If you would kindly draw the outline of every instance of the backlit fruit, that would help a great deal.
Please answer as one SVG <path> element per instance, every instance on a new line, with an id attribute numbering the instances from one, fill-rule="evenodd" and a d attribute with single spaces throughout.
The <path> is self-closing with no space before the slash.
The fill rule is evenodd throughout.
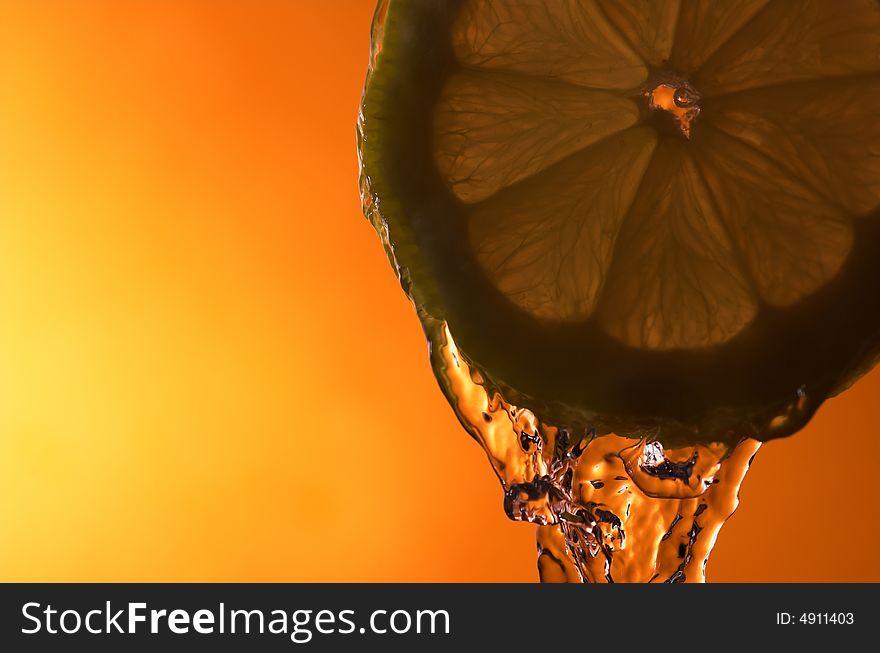
<path id="1" fill-rule="evenodd" d="M 540 409 L 543 420 L 629 434 L 659 428 L 672 440 L 703 441 L 750 436 L 768 440 L 800 429 L 823 400 L 845 388 L 875 363 L 880 346 L 880 7 L 876 0 L 667 0 L 383 0 L 374 18 L 372 55 L 358 127 L 365 211 L 379 232 L 405 289 L 426 319 L 445 321 L 462 355 L 511 401 Z"/>

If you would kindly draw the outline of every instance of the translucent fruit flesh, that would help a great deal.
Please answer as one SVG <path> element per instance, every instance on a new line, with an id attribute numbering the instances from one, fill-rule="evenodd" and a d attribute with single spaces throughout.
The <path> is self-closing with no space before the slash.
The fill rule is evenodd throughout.
<path id="1" fill-rule="evenodd" d="M 727 111 L 722 97 L 702 119 L 708 127 L 686 147 L 672 138 L 650 143 L 653 165 L 646 171 L 647 136 L 613 141 L 615 135 L 635 131 L 641 98 L 628 92 L 647 83 L 651 65 L 661 65 L 672 55 L 679 3 L 611 3 L 607 14 L 591 2 L 536 4 L 494 0 L 466 2 L 453 26 L 452 39 L 456 59 L 466 68 L 446 80 L 434 116 L 434 155 L 442 178 L 468 209 L 472 246 L 484 273 L 507 299 L 540 320 L 586 320 L 601 306 L 596 317 L 608 334 L 630 346 L 657 349 L 701 348 L 724 342 L 739 333 L 755 314 L 757 301 L 785 307 L 814 292 L 839 270 L 852 245 L 851 221 L 862 216 L 842 209 L 773 156 L 777 138 L 747 140 L 750 130 L 726 129 L 729 142 L 711 131 L 717 117 L 744 116 L 743 108 L 762 116 L 767 104 L 759 93 L 738 112 Z M 724 96 L 748 88 L 800 83 L 794 90 L 824 97 L 799 111 L 806 126 L 828 117 L 828 103 L 837 105 L 857 88 L 860 98 L 845 107 L 869 137 L 878 102 L 858 74 L 880 72 L 880 62 L 856 53 L 880 50 L 880 12 L 865 5 L 849 12 L 824 3 L 806 3 L 802 12 L 782 11 L 774 4 L 753 16 L 755 34 L 738 30 L 697 70 L 678 71 L 704 84 L 709 96 Z M 676 85 L 656 84 L 646 94 L 649 107 L 674 112 L 682 134 L 689 139 L 693 110 L 673 101 Z M 872 142 L 849 141 L 853 160 L 840 161 L 845 169 L 870 159 L 869 179 L 880 177 Z M 827 77 L 857 75 L 835 98 L 824 89 Z M 818 142 L 816 156 L 822 164 L 842 150 Z M 650 13 L 645 22 L 655 29 L 637 31 L 632 9 Z M 862 192 L 857 177 L 847 177 L 839 193 Z M 770 31 L 767 15 L 785 22 L 789 31 Z M 601 196 L 612 197 L 613 206 L 597 204 Z M 877 209 L 878 195 L 866 208 Z"/>
<path id="2" fill-rule="evenodd" d="M 474 0 L 417 3 L 395 0 L 381 3 L 374 29 L 373 60 L 361 114 L 362 184 L 366 211 L 380 232 L 405 288 L 427 315 L 448 322 L 469 359 L 510 396 L 529 400 L 555 421 L 618 432 L 661 427 L 684 440 L 716 437 L 719 429 L 765 438 L 791 433 L 827 398 L 869 367 L 880 350 L 877 249 L 880 235 L 880 55 L 880 4 L 872 0 L 783 2 L 741 1 L 639 2 Z M 775 430 L 765 428 L 792 403 L 803 386 L 811 399 L 804 415 Z"/>

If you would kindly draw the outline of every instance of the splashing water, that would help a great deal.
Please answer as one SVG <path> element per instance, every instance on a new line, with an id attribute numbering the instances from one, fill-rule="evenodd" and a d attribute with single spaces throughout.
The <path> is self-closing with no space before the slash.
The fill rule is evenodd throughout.
<path id="1" fill-rule="evenodd" d="M 430 344 L 433 370 L 463 426 L 481 444 L 504 489 L 504 510 L 511 519 L 537 524 L 538 568 L 542 582 L 705 582 L 705 567 L 720 528 L 738 506 L 738 489 L 761 442 L 747 438 L 731 444 L 721 442 L 667 450 L 657 437 L 628 438 L 612 434 L 598 435 L 590 429 L 577 434 L 566 428 L 542 423 L 530 409 L 506 402 L 500 391 L 489 388 L 480 374 L 460 353 L 446 324 L 421 315 Z"/>

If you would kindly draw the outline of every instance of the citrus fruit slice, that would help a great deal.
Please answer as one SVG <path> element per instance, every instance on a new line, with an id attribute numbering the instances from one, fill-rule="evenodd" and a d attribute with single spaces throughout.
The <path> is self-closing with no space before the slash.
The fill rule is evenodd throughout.
<path id="1" fill-rule="evenodd" d="M 873 365 L 880 352 L 880 18 L 878 0 L 670 0 L 662 3 L 645 0 L 382 0 L 374 18 L 372 55 L 358 122 L 364 211 L 380 233 L 392 263 L 423 318 L 446 323 L 460 351 L 485 380 L 517 403 L 539 408 L 545 421 L 625 434 L 660 428 L 668 440 L 704 441 L 749 436 L 766 439 L 796 432 L 826 398 L 842 390 Z"/>

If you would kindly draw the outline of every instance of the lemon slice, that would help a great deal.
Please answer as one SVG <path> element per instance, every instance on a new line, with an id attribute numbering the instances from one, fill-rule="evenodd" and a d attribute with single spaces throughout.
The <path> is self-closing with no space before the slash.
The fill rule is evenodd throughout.
<path id="1" fill-rule="evenodd" d="M 391 260 L 423 317 L 446 322 L 461 351 L 489 382 L 545 411 L 548 420 L 623 432 L 656 427 L 692 439 L 717 438 L 721 430 L 768 439 L 797 430 L 825 398 L 845 387 L 874 363 L 880 350 L 880 33 L 880 4 L 874 0 L 734 0 L 653 2 L 644 0 L 464 0 L 456 2 L 383 1 L 376 10 L 371 61 L 359 123 L 364 209 L 382 236 Z"/>

